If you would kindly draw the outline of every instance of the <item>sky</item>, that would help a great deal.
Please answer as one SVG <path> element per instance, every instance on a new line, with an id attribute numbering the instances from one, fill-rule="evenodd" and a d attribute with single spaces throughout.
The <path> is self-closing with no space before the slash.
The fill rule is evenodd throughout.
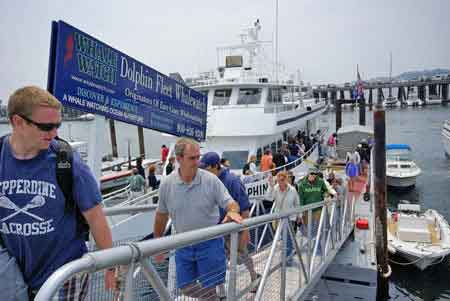
<path id="1" fill-rule="evenodd" d="M 178 72 L 185 77 L 217 67 L 216 47 L 234 44 L 239 41 L 239 33 L 259 18 L 262 28 L 260 36 L 264 40 L 275 40 L 276 0 L 198 0 L 132 1 L 98 0 L 58 1 L 34 0 L 12 1 L 0 0 L 0 29 L 0 98 L 5 102 L 13 91 L 22 86 L 31 84 L 46 87 L 51 25 L 51 20 L 62 20 L 163 73 Z M 314 84 L 339 83 L 355 80 L 357 63 L 363 79 L 389 75 L 389 51 L 393 57 L 393 75 L 406 71 L 440 68 L 450 68 L 450 0 L 370 0 L 279 0 L 279 32 L 278 37 L 279 60 L 293 72 L 300 69 L 303 80 Z"/>

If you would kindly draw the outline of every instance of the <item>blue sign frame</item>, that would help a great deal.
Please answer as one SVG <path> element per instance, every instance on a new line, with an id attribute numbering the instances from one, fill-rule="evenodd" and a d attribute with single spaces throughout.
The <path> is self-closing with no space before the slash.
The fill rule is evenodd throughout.
<path id="1" fill-rule="evenodd" d="M 192 89 L 161 73 L 66 23 L 62 21 L 52 22 L 52 36 L 49 67 L 48 90 L 60 100 L 63 104 L 83 111 L 101 115 L 112 119 L 178 136 L 184 136 L 193 138 L 202 142 L 206 136 L 207 96 Z"/>

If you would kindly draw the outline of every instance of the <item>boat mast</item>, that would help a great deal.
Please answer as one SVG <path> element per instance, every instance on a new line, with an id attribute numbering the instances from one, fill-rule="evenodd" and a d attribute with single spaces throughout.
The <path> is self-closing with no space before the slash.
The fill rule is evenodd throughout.
<path id="1" fill-rule="evenodd" d="M 275 30 L 275 75 L 276 83 L 278 83 L 278 0 L 276 0 L 276 11 Z"/>
<path id="2" fill-rule="evenodd" d="M 389 80 L 389 84 L 393 83 L 392 82 L 392 50 L 390 53 L 390 67 Z M 389 90 L 389 98 L 393 97 L 392 96 L 392 88 L 390 85 Z"/>

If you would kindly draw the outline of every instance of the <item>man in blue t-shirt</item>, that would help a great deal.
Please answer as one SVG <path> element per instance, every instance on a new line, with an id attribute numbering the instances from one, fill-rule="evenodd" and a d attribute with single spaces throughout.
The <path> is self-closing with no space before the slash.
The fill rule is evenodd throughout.
<path id="1" fill-rule="evenodd" d="M 43 89 L 29 86 L 19 89 L 10 96 L 8 104 L 8 114 L 12 129 L 12 133 L 2 139 L 2 146 L 0 156 L 0 233 L 4 246 L 17 261 L 29 290 L 29 296 L 31 301 L 41 286 L 53 272 L 63 265 L 82 256 L 87 250 L 84 238 L 77 230 L 77 221 L 74 212 L 65 212 L 65 200 L 63 192 L 58 184 L 56 174 L 56 164 L 57 144 L 55 140 L 57 130 L 61 124 L 61 103 L 52 95 Z M 73 179 L 73 200 L 81 211 L 99 248 L 103 249 L 112 247 L 111 233 L 101 206 L 102 200 L 98 185 L 91 171 L 82 161 L 78 153 L 74 152 L 72 165 Z M 71 289 L 63 293 L 71 294 L 71 298 L 79 300 L 86 294 L 88 276 L 84 275 L 75 281 L 71 278 Z M 112 289 L 115 284 L 114 270 L 108 270 L 105 274 L 105 286 Z M 72 296 L 75 291 L 79 296 Z"/>
<path id="2" fill-rule="evenodd" d="M 202 156 L 199 167 L 208 171 L 216 175 L 221 181 L 227 189 L 232 198 L 239 204 L 240 212 L 243 219 L 248 218 L 251 205 L 250 204 L 249 199 L 244 186 L 239 177 L 230 172 L 228 168 L 222 168 L 220 162 L 220 158 L 218 154 L 214 152 L 208 152 Z M 250 237 L 248 229 L 247 229 L 240 232 L 239 238 L 238 255 L 238 264 L 244 263 L 250 274 L 252 282 L 256 280 L 259 276 L 255 271 L 254 264 L 251 257 L 249 256 L 247 247 Z M 225 239 L 225 245 L 228 257 L 230 253 L 230 238 L 228 235 Z M 220 216 L 219 223 L 225 218 L 225 211 L 220 207 Z M 256 285 L 252 290 L 252 292 L 256 292 Z"/>

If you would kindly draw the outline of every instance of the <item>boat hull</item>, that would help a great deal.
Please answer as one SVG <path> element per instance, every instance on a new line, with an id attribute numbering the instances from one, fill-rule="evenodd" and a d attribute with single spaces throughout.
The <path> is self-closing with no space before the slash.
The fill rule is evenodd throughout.
<path id="1" fill-rule="evenodd" d="M 394 254 L 395 254 L 407 260 L 408 262 L 413 263 L 413 265 L 422 271 L 435 264 L 439 262 L 444 258 L 441 257 L 446 257 L 445 255 L 439 256 L 427 257 L 423 257 L 421 258 L 413 254 L 408 253 L 401 250 L 396 249 Z"/>
<path id="2" fill-rule="evenodd" d="M 450 158 L 450 122 L 447 121 L 444 125 L 442 131 L 442 142 L 444 149 L 445 155 L 448 157 L 446 158 Z"/>
<path id="3" fill-rule="evenodd" d="M 393 187 L 401 188 L 405 188 L 414 187 L 416 183 L 416 176 L 406 177 L 401 177 L 387 176 L 387 185 Z"/>

